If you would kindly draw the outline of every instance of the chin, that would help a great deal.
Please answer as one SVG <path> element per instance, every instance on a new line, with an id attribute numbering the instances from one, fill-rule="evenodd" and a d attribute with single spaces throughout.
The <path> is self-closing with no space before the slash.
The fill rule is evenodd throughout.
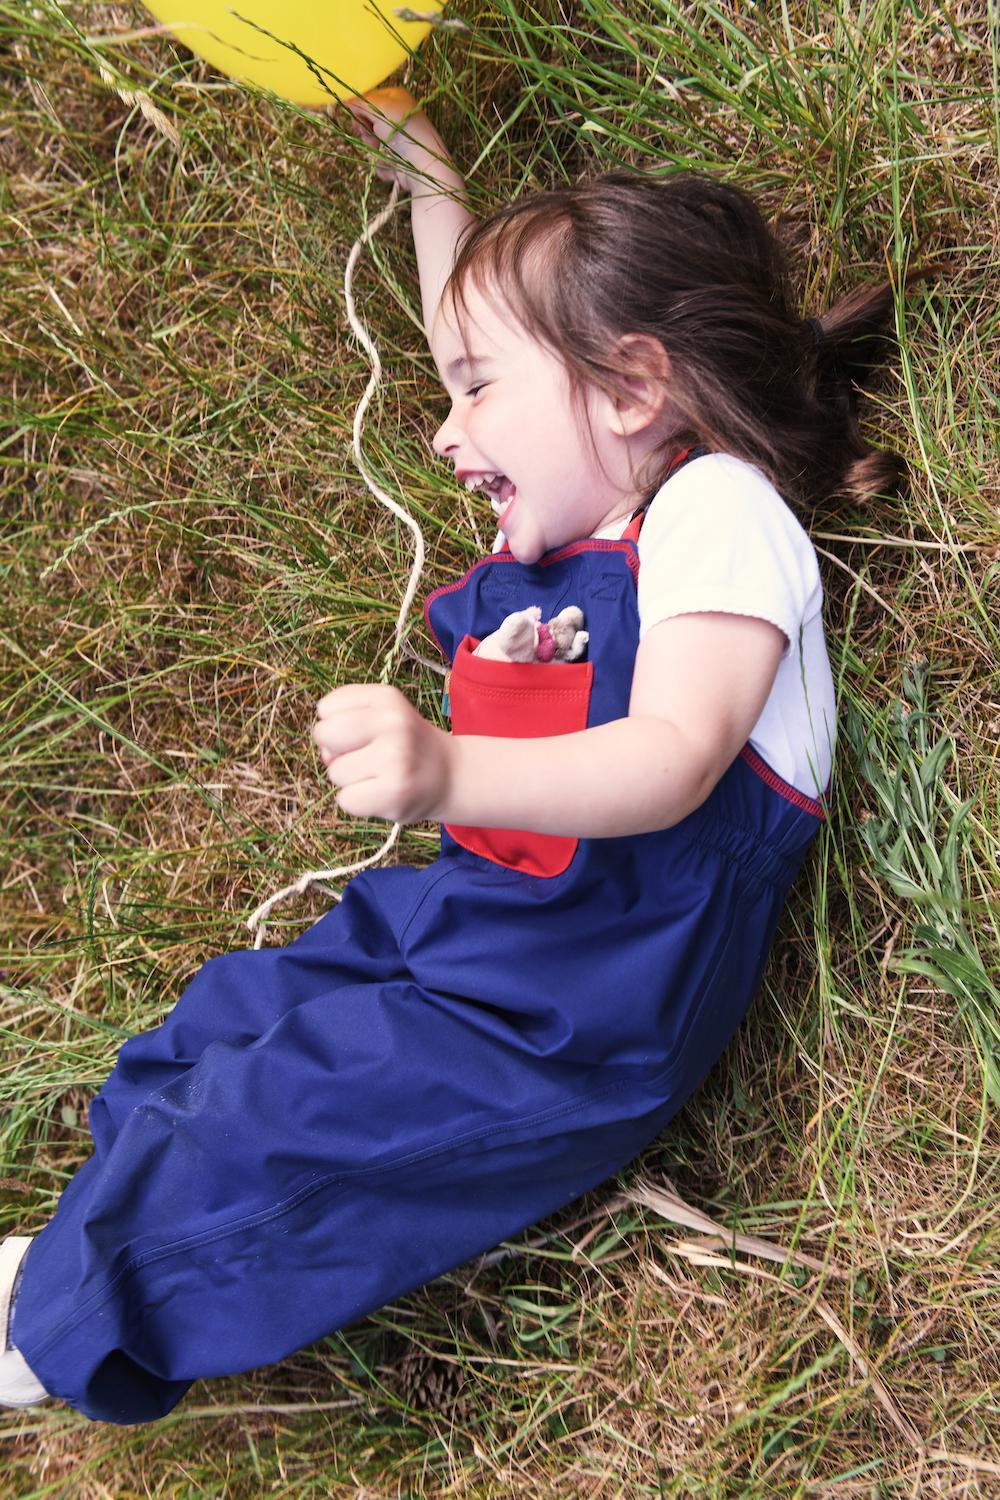
<path id="1" fill-rule="evenodd" d="M 537 562 L 549 549 L 543 545 L 535 547 L 528 547 L 512 542 L 508 538 L 508 545 L 516 560 L 523 565 L 530 566 Z"/>
<path id="2" fill-rule="evenodd" d="M 524 565 L 532 565 L 553 548 L 552 544 L 541 535 L 537 527 L 530 525 L 514 528 L 516 533 L 520 529 L 521 535 L 507 538 L 507 544 L 517 561 Z M 521 521 L 531 519 L 522 515 Z"/>

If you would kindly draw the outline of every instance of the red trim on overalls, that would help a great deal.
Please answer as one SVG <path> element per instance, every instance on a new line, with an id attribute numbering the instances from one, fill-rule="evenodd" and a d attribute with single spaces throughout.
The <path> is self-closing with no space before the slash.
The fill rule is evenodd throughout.
<path id="1" fill-rule="evenodd" d="M 621 538 L 613 539 L 586 538 L 544 554 L 534 566 L 545 567 L 584 550 L 625 551 L 627 562 L 637 583 L 639 564 L 637 549 L 638 535 L 648 506 L 648 502 L 634 514 Z M 475 563 L 458 581 L 440 586 L 429 594 L 424 601 L 424 615 L 427 625 L 439 647 L 447 654 L 430 621 L 429 609 L 432 602 L 442 595 L 463 587 L 476 569 L 496 561 L 509 562 L 516 561 L 509 548 L 505 547 Z M 661 484 L 665 482 L 688 458 L 697 445 L 690 445 L 675 456 Z"/>
<path id="2" fill-rule="evenodd" d="M 639 561 L 634 542 L 630 539 L 621 538 L 616 540 L 587 538 L 543 555 L 534 566 L 547 567 L 566 558 L 588 550 L 610 552 L 614 551 L 623 552 L 634 579 L 638 579 Z M 474 563 L 458 581 L 437 587 L 425 599 L 423 609 L 426 624 L 443 654 L 448 655 L 430 620 L 430 606 L 437 598 L 463 587 L 478 568 L 497 562 L 516 563 L 518 559 L 506 548 Z"/>
<path id="3" fill-rule="evenodd" d="M 811 814 L 823 822 L 826 817 L 825 808 L 819 800 L 810 797 L 781 778 L 753 748 L 748 741 L 738 757 L 743 760 L 754 773 L 774 791 L 801 810 Z M 824 796 L 828 795 L 830 788 L 829 782 Z"/>
<path id="4" fill-rule="evenodd" d="M 640 531 L 648 510 L 648 502 L 632 516 L 620 539 L 586 538 L 545 554 L 534 566 L 545 567 L 587 550 L 624 552 L 636 585 L 639 572 L 638 542 Z M 799 809 L 823 821 L 827 818 L 823 803 L 794 787 L 773 770 L 748 741 L 737 757 L 773 791 Z M 477 562 L 456 582 L 440 586 L 427 596 L 424 603 L 424 614 L 427 625 L 443 654 L 447 654 L 430 621 L 430 605 L 437 598 L 462 587 L 478 568 L 496 562 L 517 562 L 509 548 L 505 548 Z M 667 478 L 694 452 L 694 444 L 680 452 L 671 464 Z M 450 684 L 451 672 L 446 675 L 446 691 Z M 828 782 L 824 797 L 829 795 L 832 782 Z M 550 730 L 535 731 L 539 733 L 567 732 Z M 474 732 L 489 733 L 486 729 L 480 728 Z M 537 837 L 546 839 L 554 836 L 542 835 Z M 477 662 L 482 659 L 470 657 Z"/>
<path id="5" fill-rule="evenodd" d="M 802 792 L 787 782 L 775 772 L 751 745 L 748 741 L 738 757 L 773 791 L 798 808 L 824 821 L 826 814 L 822 803 Z M 648 510 L 648 504 L 634 515 L 623 535 L 638 547 L 639 534 Z M 671 473 L 680 464 L 684 462 L 694 450 L 692 446 L 682 452 L 671 466 Z M 824 796 L 829 794 L 830 786 L 829 782 Z"/>

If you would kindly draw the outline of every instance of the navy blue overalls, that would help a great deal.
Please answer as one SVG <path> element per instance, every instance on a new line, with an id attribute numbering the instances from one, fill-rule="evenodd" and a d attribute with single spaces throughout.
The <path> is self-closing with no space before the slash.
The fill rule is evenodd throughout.
<path id="1" fill-rule="evenodd" d="M 355 875 L 338 905 L 286 948 L 228 953 L 206 962 L 160 1027 L 128 1041 L 89 1112 L 95 1152 L 75 1175 L 26 1258 L 10 1336 L 47 1390 L 93 1418 L 124 1424 L 168 1413 L 195 1378 L 227 1375 L 277 1361 L 525 1229 L 616 1173 L 658 1134 L 718 1058 L 753 998 L 784 899 L 822 816 L 821 805 L 784 784 L 748 747 L 697 811 L 664 832 L 589 841 L 469 828 L 443 829 L 440 855 L 428 868 L 384 867 Z M 449 686 L 454 733 L 560 734 L 626 716 L 637 644 L 638 515 L 621 541 L 579 541 L 524 567 L 504 550 L 427 599 L 427 620 L 452 664 Z M 545 620 L 570 603 L 584 609 L 590 659 L 569 665 L 484 662 L 472 650 L 511 611 L 537 602 Z"/>

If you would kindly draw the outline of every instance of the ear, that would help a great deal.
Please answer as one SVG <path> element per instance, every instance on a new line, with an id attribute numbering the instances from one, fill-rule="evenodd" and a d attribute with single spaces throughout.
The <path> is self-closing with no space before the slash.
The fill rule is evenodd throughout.
<path id="1" fill-rule="evenodd" d="M 626 370 L 619 378 L 624 390 L 611 402 L 607 420 L 611 430 L 622 437 L 635 435 L 651 425 L 667 405 L 670 362 L 662 343 L 652 335 L 629 334 L 621 338 L 616 347 Z"/>

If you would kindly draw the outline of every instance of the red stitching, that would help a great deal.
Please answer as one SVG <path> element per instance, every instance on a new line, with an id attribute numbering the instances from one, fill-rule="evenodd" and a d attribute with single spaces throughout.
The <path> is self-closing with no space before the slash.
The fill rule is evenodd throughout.
<path id="1" fill-rule="evenodd" d="M 803 793 L 780 777 L 748 744 L 740 753 L 740 757 L 757 776 L 774 791 L 795 806 L 825 822 L 826 814 L 823 803 Z M 565 558 L 589 551 L 622 552 L 637 584 L 639 567 L 637 539 L 623 537 L 618 540 L 587 538 L 543 555 L 536 566 L 548 566 Z M 435 599 L 464 586 L 476 569 L 494 562 L 517 562 L 510 550 L 506 548 L 477 562 L 457 581 L 441 586 L 428 595 L 424 603 L 424 613 L 427 625 L 443 653 L 447 653 L 430 620 L 430 606 Z M 823 797 L 828 796 L 831 787 L 829 781 Z"/>
<path id="2" fill-rule="evenodd" d="M 543 555 L 535 566 L 547 566 L 566 557 L 588 550 L 623 551 L 637 584 L 639 565 L 637 548 L 638 526 L 632 535 L 633 523 L 638 519 L 640 527 L 645 514 L 645 509 L 638 518 L 634 516 L 620 539 L 584 539 Z M 430 621 L 429 606 L 434 599 L 463 585 L 477 568 L 493 561 L 517 561 L 507 547 L 473 565 L 459 581 L 441 586 L 425 598 L 424 611 L 427 624 L 442 650 L 445 650 Z M 691 444 L 675 456 L 668 469 L 664 483 L 681 467 L 697 445 Z"/>
<path id="3" fill-rule="evenodd" d="M 620 552 L 624 554 L 634 579 L 637 583 L 639 567 L 638 555 L 634 541 L 623 538 L 617 540 L 587 538 L 543 555 L 536 565 L 546 567 L 567 557 L 588 551 Z M 507 548 L 477 561 L 458 581 L 440 586 L 429 594 L 424 601 L 423 611 L 427 625 L 443 653 L 447 653 L 430 620 L 430 606 L 437 598 L 463 587 L 477 569 L 497 561 L 506 563 L 518 561 Z"/>
<path id="4" fill-rule="evenodd" d="M 782 779 L 748 744 L 740 751 L 740 756 L 753 772 L 774 791 L 800 809 L 809 813 L 821 820 L 825 820 L 826 812 L 821 802 L 808 796 Z M 824 796 L 829 792 L 829 784 Z"/>

